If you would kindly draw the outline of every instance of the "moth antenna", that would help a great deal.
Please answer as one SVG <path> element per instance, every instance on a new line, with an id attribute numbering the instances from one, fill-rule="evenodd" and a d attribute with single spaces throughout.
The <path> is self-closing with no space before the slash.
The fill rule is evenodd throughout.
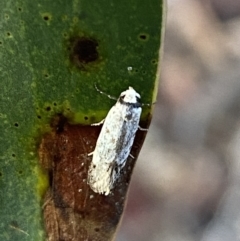
<path id="1" fill-rule="evenodd" d="M 97 87 L 96 82 L 95 84 L 95 88 L 97 91 L 111 99 L 115 100 L 119 99 L 106 93 L 102 91 Z"/>

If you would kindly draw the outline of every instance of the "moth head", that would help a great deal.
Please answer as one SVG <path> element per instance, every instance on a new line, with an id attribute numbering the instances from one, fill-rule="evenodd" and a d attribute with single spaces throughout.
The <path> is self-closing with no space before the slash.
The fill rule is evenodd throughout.
<path id="1" fill-rule="evenodd" d="M 120 94 L 120 98 L 123 102 L 128 103 L 139 103 L 140 99 L 141 98 L 139 93 L 138 93 L 131 87 L 129 87 L 129 89 L 125 91 Z"/>

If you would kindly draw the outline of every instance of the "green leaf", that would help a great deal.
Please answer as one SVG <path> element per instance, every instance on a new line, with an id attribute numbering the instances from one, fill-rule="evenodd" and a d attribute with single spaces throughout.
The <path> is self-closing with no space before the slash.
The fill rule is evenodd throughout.
<path id="1" fill-rule="evenodd" d="M 122 213 L 127 186 L 120 183 L 114 199 L 100 195 L 96 197 L 83 180 L 87 173 L 87 169 L 77 169 L 80 163 L 87 167 L 91 160 L 87 155 L 94 147 L 100 129 L 89 125 L 104 118 L 114 102 L 96 91 L 95 84 L 103 91 L 116 97 L 130 86 L 140 93 L 144 104 L 155 102 L 157 86 L 159 55 L 164 8 L 161 0 L 141 1 L 131 0 L 111 1 L 68 0 L 43 1 L 25 0 L 1 0 L 0 5 L 0 56 L 1 60 L 0 69 L 1 93 L 0 100 L 0 240 L 45 240 L 47 235 L 50 240 L 57 240 L 64 236 L 66 240 L 83 240 L 87 237 L 97 237 L 90 240 L 111 240 Z M 70 228 L 70 234 L 75 233 L 69 221 L 77 222 L 80 226 L 75 239 L 67 239 L 66 233 L 53 230 L 48 225 L 61 228 L 62 215 L 76 215 L 76 219 L 66 218 L 63 226 Z M 151 108 L 144 107 L 141 124 L 147 126 L 151 118 Z M 133 152 L 137 156 L 145 135 L 140 133 L 137 138 Z M 68 195 L 66 178 L 76 183 L 72 186 L 77 189 Z M 122 182 L 129 182 L 134 163 L 128 167 L 132 170 L 123 177 Z M 50 214 L 56 214 L 58 218 L 45 222 Z M 83 194 L 79 198 L 74 194 L 81 189 L 78 185 L 82 187 Z M 59 163 L 63 163 L 66 169 L 61 169 Z M 68 140 L 72 144 L 65 145 L 64 140 Z M 72 171 L 64 174 L 67 167 Z M 105 208 L 97 209 L 100 204 Z M 108 208 L 110 214 L 104 214 Z M 49 228 L 54 232 L 49 235 Z M 66 162 L 60 162 L 67 157 Z M 73 204 L 72 200 L 79 201 Z M 69 214 L 68 209 L 73 209 Z M 84 175 L 79 179 L 80 174 Z"/>

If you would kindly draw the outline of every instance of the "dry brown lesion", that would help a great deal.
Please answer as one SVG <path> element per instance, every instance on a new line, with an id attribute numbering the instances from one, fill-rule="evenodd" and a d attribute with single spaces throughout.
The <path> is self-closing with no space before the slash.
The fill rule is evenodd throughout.
<path id="1" fill-rule="evenodd" d="M 88 170 L 92 157 L 87 154 L 94 150 L 101 126 L 92 126 L 70 125 L 64 117 L 58 116 L 53 120 L 51 133 L 44 135 L 39 146 L 39 160 L 41 165 L 49 174 L 50 184 L 43 201 L 43 211 L 46 233 L 49 241 L 60 241 L 58 240 L 71 241 L 92 240 L 101 241 L 112 240 L 123 211 L 124 203 L 127 190 L 133 167 L 136 160 L 128 161 L 113 190 L 108 196 L 98 194 L 92 191 L 87 182 Z M 143 132 L 138 132 L 136 138 L 132 151 L 137 157 L 137 149 L 143 140 Z"/>

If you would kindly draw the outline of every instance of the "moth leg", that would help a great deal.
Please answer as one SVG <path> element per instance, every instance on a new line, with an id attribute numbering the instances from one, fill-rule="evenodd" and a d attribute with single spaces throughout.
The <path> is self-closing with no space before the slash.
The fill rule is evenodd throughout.
<path id="1" fill-rule="evenodd" d="M 88 156 L 90 156 L 94 154 L 94 150 L 93 152 L 88 153 Z"/>
<path id="2" fill-rule="evenodd" d="M 44 202 L 42 206 L 42 209 L 46 209 L 45 208 L 51 201 L 53 201 L 53 194 L 49 191 L 48 190 L 44 201 Z"/>
<path id="3" fill-rule="evenodd" d="M 138 129 L 142 131 L 148 131 L 148 129 L 140 127 L 139 125 L 138 128 Z"/>
<path id="4" fill-rule="evenodd" d="M 128 155 L 133 159 L 135 159 L 135 157 L 131 154 Z"/>
<path id="5" fill-rule="evenodd" d="M 97 126 L 103 124 L 105 120 L 105 117 L 103 120 L 97 123 L 94 123 L 90 125 L 92 126 Z"/>

